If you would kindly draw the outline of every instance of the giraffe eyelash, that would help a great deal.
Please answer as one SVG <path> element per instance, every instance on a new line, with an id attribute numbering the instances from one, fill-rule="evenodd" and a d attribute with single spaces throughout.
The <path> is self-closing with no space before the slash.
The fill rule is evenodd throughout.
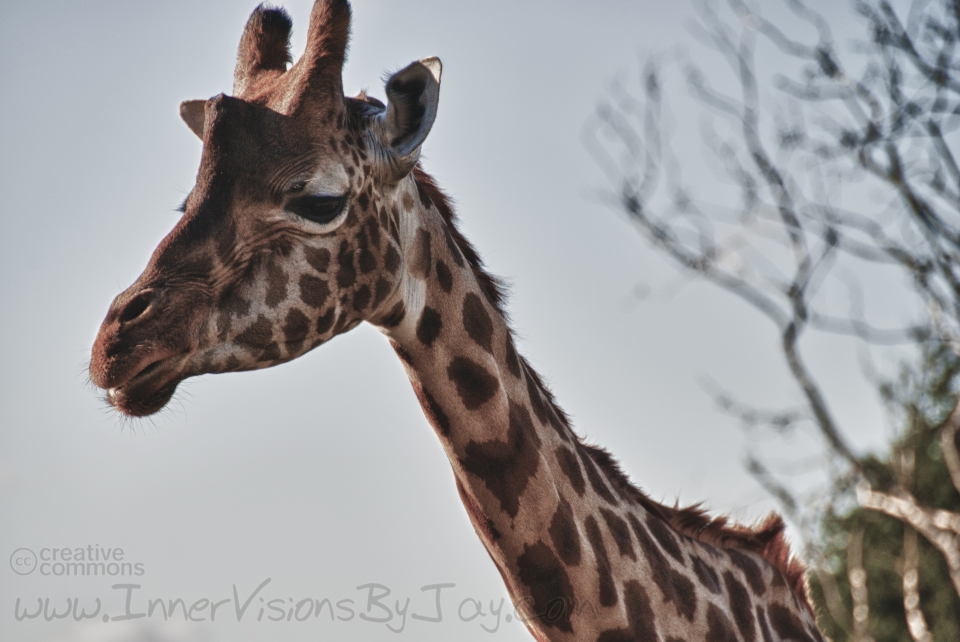
<path id="1" fill-rule="evenodd" d="M 344 210 L 347 200 L 346 195 L 338 196 L 316 195 L 303 195 L 292 198 L 286 205 L 286 210 L 302 218 L 321 224 L 330 223 L 340 216 Z"/>

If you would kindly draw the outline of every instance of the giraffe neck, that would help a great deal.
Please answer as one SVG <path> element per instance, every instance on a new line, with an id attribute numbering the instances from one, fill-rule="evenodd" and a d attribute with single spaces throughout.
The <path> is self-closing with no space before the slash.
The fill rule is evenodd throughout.
<path id="1" fill-rule="evenodd" d="M 392 317 L 382 324 L 405 368 L 426 416 L 437 433 L 453 467 L 458 490 L 478 534 L 502 574 L 516 605 L 522 609 L 530 593 L 522 577 L 544 565 L 544 556 L 554 556 L 544 544 L 536 545 L 549 529 L 560 498 L 569 492 L 569 481 L 558 471 L 554 453 L 562 449 L 564 462 L 579 469 L 573 435 L 562 416 L 545 397 L 535 373 L 516 352 L 510 330 L 489 283 L 482 285 L 454 235 L 422 187 L 414 193 L 419 214 L 414 224 L 401 218 L 399 235 L 408 264 L 399 305 L 387 305 Z"/>
<path id="2" fill-rule="evenodd" d="M 427 419 L 435 429 L 452 466 L 461 499 L 478 534 L 500 572 L 517 609 L 538 640 L 646 639 L 670 642 L 670 637 L 730 633 L 713 639 L 772 640 L 766 606 L 772 602 L 781 627 L 789 625 L 813 641 L 814 622 L 776 568 L 755 553 L 726 550 L 676 532 L 663 517 L 662 508 L 628 485 L 605 452 L 582 444 L 532 368 L 517 353 L 507 320 L 500 309 L 497 287 L 481 269 L 472 249 L 432 202 L 445 197 L 422 175 L 405 206 L 416 196 L 417 216 L 401 215 L 398 234 L 408 263 L 397 301 L 380 323 L 405 367 Z"/>

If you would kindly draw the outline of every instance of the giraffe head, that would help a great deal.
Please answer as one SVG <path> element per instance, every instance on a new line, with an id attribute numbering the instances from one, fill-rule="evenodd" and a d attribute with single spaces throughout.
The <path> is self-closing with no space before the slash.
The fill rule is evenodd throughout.
<path id="1" fill-rule="evenodd" d="M 156 249 L 142 275 L 113 301 L 93 345 L 90 376 L 114 407 L 126 415 L 145 416 L 162 409 L 183 379 L 200 374 L 263 368 L 291 360 L 367 320 L 390 326 L 406 270 L 399 210 L 409 209 L 417 188 L 411 175 L 436 114 L 441 66 L 436 57 L 413 63 L 386 81 L 387 105 L 365 96 L 344 98 L 341 77 L 350 27 L 350 8 L 347 0 L 318 0 L 311 14 L 306 51 L 300 60 L 288 68 L 291 22 L 284 10 L 258 7 L 250 17 L 240 42 L 233 95 L 182 103 L 180 116 L 204 143 L 195 186 L 184 202 L 182 218 Z"/>

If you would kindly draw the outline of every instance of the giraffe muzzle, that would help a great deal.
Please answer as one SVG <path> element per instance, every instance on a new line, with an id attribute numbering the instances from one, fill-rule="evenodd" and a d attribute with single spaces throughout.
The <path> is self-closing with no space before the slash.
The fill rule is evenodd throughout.
<path id="1" fill-rule="evenodd" d="M 156 413 L 167 404 L 180 382 L 192 374 L 186 371 L 186 365 L 193 351 L 190 312 L 195 306 L 187 305 L 164 292 L 164 288 L 141 288 L 134 285 L 113 302 L 94 343 L 89 373 L 93 384 L 105 391 L 107 401 L 120 412 L 128 416 L 141 417 Z"/>

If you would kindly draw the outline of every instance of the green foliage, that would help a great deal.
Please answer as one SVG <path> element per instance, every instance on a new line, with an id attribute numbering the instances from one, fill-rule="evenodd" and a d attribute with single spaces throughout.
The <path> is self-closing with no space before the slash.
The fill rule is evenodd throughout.
<path id="1" fill-rule="evenodd" d="M 952 484 L 940 447 L 940 426 L 953 408 L 960 379 L 960 359 L 944 345 L 929 342 L 918 368 L 904 368 L 898 383 L 882 386 L 882 393 L 899 420 L 903 430 L 884 457 L 868 456 L 861 460 L 874 488 L 887 491 L 900 480 L 911 491 L 921 505 L 960 512 L 960 496 Z M 848 548 L 852 531 L 863 530 L 863 567 L 866 572 L 869 612 L 869 632 L 877 642 L 910 641 L 903 601 L 903 566 L 904 524 L 892 517 L 855 507 L 831 511 L 822 520 L 821 540 L 830 573 L 839 590 L 847 620 L 841 624 L 835 621 L 828 610 L 824 587 L 815 575 L 811 575 L 811 593 L 818 607 L 822 631 L 837 642 L 852 640 L 850 615 L 853 609 L 848 571 Z M 919 584 L 920 606 L 936 642 L 955 642 L 960 639 L 960 600 L 951 582 L 943 556 L 920 535 L 919 540 Z M 913 453 L 913 466 L 908 466 Z"/>

